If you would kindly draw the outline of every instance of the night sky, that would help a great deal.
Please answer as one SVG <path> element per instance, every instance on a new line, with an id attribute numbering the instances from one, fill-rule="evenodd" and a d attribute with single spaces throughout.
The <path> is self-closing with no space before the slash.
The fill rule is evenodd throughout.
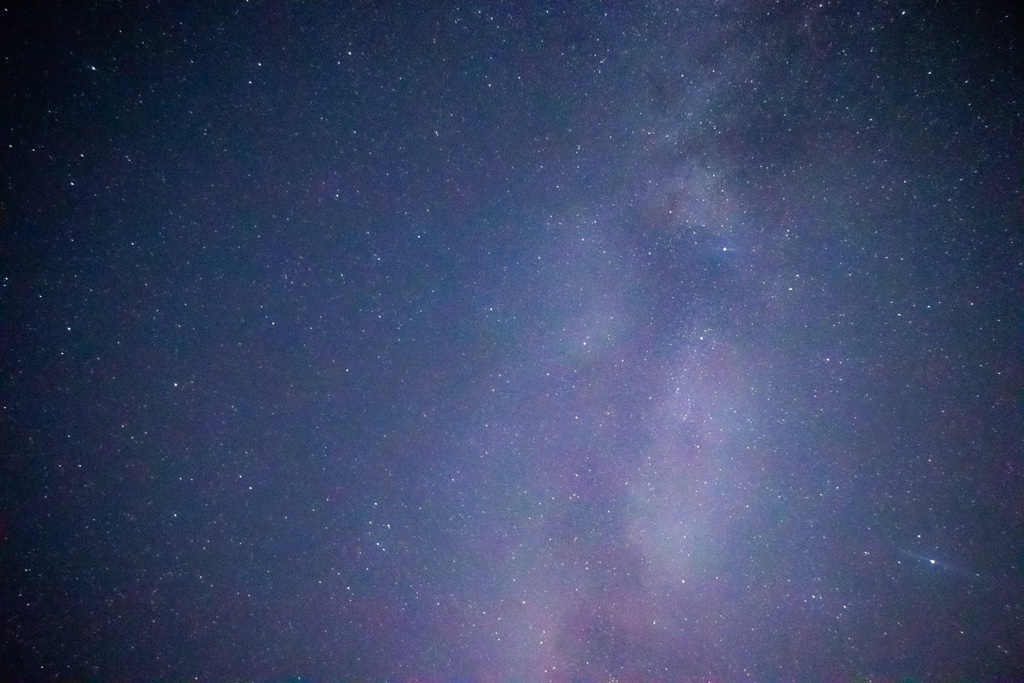
<path id="1" fill-rule="evenodd" d="M 0 8 L 0 665 L 2 680 L 515 681 L 1024 680 L 1024 84 L 1017 12 L 977 2 L 492 2 L 225 2 L 12 4 Z"/>

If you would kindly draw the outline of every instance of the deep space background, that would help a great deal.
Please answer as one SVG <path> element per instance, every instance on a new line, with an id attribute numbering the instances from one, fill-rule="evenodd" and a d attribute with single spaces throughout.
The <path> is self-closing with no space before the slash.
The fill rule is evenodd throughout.
<path id="1" fill-rule="evenodd" d="M 8 3 L 0 9 L 0 652 L 5 680 L 511 681 L 1024 680 L 1023 81 L 1019 12 L 1010 4 L 935 2 L 267 2 Z"/>

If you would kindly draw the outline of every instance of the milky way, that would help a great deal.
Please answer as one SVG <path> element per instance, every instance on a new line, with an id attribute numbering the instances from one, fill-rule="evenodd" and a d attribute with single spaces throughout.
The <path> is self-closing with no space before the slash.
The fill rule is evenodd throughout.
<path id="1" fill-rule="evenodd" d="M 0 484 L 0 661 L 21 680 L 595 681 L 1024 679 L 1024 433 L 1021 408 L 1021 70 L 1017 12 L 918 3 L 352 3 L 288 5 L 260 1 L 142 6 L 87 2 L 43 13 L 16 7 L 4 14 L 2 143 L 2 457 Z"/>

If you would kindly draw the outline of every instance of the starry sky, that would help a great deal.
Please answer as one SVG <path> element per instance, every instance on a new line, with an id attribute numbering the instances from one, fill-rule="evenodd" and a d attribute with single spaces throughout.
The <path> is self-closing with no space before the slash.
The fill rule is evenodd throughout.
<path id="1" fill-rule="evenodd" d="M 97 2 L 0 8 L 0 650 L 11 680 L 498 681 L 1024 680 L 1024 230 L 1024 93 L 1017 11 L 993 4 L 926 2 L 241 2 Z"/>

